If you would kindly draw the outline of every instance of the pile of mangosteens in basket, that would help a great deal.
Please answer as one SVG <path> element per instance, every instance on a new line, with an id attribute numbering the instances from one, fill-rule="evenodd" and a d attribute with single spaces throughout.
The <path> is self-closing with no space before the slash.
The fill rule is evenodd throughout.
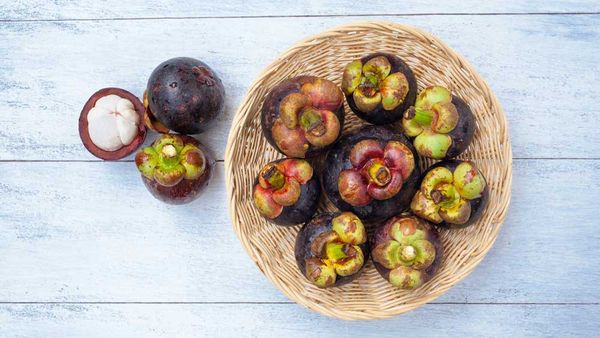
<path id="1" fill-rule="evenodd" d="M 418 288 L 434 276 L 443 258 L 443 249 L 437 229 L 461 228 L 473 224 L 480 216 L 487 202 L 488 191 L 485 178 L 472 161 L 451 160 L 465 151 L 472 139 L 475 126 L 474 116 L 468 105 L 444 86 L 431 84 L 419 92 L 414 74 L 404 61 L 392 54 L 374 53 L 349 63 L 341 73 L 341 88 L 327 79 L 306 75 L 288 79 L 271 88 L 262 106 L 261 123 L 264 136 L 269 143 L 287 157 L 265 164 L 258 173 L 252 190 L 252 200 L 258 213 L 274 224 L 288 226 L 304 223 L 297 236 L 295 247 L 295 256 L 298 268 L 309 282 L 321 288 L 339 286 L 356 280 L 370 256 L 379 274 L 395 287 L 406 289 Z M 355 115 L 370 124 L 342 136 L 344 127 L 344 99 Z M 340 212 L 316 213 L 322 192 Z M 421 157 L 442 160 L 421 173 L 419 162 Z"/>
<path id="2" fill-rule="evenodd" d="M 197 198 L 211 178 L 215 161 L 207 148 L 189 134 L 197 134 L 206 130 L 223 110 L 225 94 L 222 82 L 212 69 L 201 61 L 187 57 L 177 57 L 166 61 L 157 66 L 150 75 L 142 100 L 126 90 L 118 88 L 104 88 L 93 94 L 84 106 L 79 119 L 79 134 L 86 149 L 95 156 L 104 160 L 119 160 L 135 152 L 144 142 L 148 129 L 158 132 L 158 136 L 150 145 L 138 151 L 135 157 L 135 163 L 147 188 L 157 199 L 170 204 L 180 204 L 187 203 Z"/>

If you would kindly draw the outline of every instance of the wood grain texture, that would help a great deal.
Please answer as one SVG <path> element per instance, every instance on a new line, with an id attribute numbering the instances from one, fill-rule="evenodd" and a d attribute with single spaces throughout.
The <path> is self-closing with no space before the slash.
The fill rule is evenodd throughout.
<path id="1" fill-rule="evenodd" d="M 255 76 L 291 43 L 335 25 L 356 20 L 348 17 L 330 18 L 291 18 L 143 20 L 66 22 L 0 22 L 0 112 L 0 160 L 93 160 L 80 143 L 76 122 L 81 108 L 91 93 L 102 87 L 119 86 L 141 96 L 147 77 L 156 64 L 170 57 L 184 55 L 202 58 L 221 75 L 228 95 L 225 112 L 215 127 L 200 137 L 222 160 L 229 126 L 235 110 Z M 600 92 L 597 56 L 600 50 L 600 15 L 553 16 L 446 16 L 433 18 L 419 16 L 378 18 L 416 25 L 434 33 L 467 58 L 489 82 L 503 105 L 508 117 L 514 156 L 518 158 L 600 158 L 600 111 L 595 104 Z"/>
<path id="2" fill-rule="evenodd" d="M 547 305 L 449 305 L 429 304 L 402 316 L 386 320 L 346 322 L 332 319 L 310 312 L 294 304 L 261 305 L 255 304 L 166 304 L 149 306 L 145 304 L 45 305 L 15 305 L 0 305 L 0 335 L 20 337 L 104 337 L 108 334 L 112 337 L 189 337 L 197 336 L 216 337 L 330 337 L 334 338 L 367 337 L 396 337 L 410 331 L 410 337 L 462 337 L 466 336 L 487 337 L 566 337 L 593 337 L 597 335 L 597 319 L 600 314 L 600 305 L 569 305 L 565 306 Z"/>
<path id="3" fill-rule="evenodd" d="M 558 13 L 595 12 L 600 11 L 600 4 L 595 1 L 568 0 L 542 1 L 495 0 L 489 1 L 465 0 L 439 1 L 429 0 L 425 1 L 409 0 L 400 2 L 380 1 L 368 1 L 357 3 L 350 3 L 340 0 L 316 1 L 280 1 L 276 4 L 268 1 L 244 1 L 228 0 L 216 2 L 185 0 L 143 0 L 125 1 L 111 0 L 99 2 L 91 0 L 68 1 L 64 0 L 47 1 L 43 0 L 26 1 L 22 0 L 12 1 L 4 0 L 0 8 L 0 20 L 44 20 L 126 18 L 187 17 L 232 17 L 277 16 L 352 15 L 353 16 L 379 14 L 483 13 Z"/>
<path id="4" fill-rule="evenodd" d="M 255 268 L 232 231 L 226 211 L 226 195 L 223 186 L 223 165 L 219 164 L 213 181 L 203 196 L 187 206 L 168 206 L 153 199 L 142 185 L 133 163 L 1 163 L 0 194 L 6 207 L 0 209 L 3 230 L 0 234 L 0 271 L 9 271 L 0 280 L 0 302 L 87 301 L 144 302 L 284 302 L 288 301 Z M 600 267 L 594 253 L 600 238 L 597 229 L 595 201 L 600 200 L 600 161 L 588 160 L 521 160 L 515 162 L 512 206 L 496 244 L 475 272 L 435 302 L 494 303 L 577 303 L 600 302 Z"/>

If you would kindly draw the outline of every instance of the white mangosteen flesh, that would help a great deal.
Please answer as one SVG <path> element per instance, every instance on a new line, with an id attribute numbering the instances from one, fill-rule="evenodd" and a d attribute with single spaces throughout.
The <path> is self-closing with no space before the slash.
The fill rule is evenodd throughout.
<path id="1" fill-rule="evenodd" d="M 134 107 L 132 102 L 117 95 L 112 94 L 103 97 L 97 100 L 94 107 L 89 111 L 87 116 L 88 124 L 88 131 L 91 141 L 99 148 L 106 151 L 115 151 L 127 145 L 131 144 L 138 134 L 138 127 L 140 118 Z"/>

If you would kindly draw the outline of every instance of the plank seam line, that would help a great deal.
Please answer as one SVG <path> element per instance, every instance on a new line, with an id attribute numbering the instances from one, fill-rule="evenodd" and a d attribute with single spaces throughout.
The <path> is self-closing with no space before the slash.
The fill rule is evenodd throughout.
<path id="1" fill-rule="evenodd" d="M 390 13 L 386 14 L 382 13 L 344 14 L 320 14 L 298 15 L 242 15 L 220 16 L 184 16 L 140 17 L 106 18 L 69 18 L 25 19 L 12 19 L 6 18 L 0 19 L 0 23 L 27 22 L 60 22 L 83 21 L 131 21 L 154 20 L 177 20 L 200 19 L 260 19 L 283 18 L 327 18 L 350 17 L 388 17 L 411 16 L 537 16 L 560 15 L 598 15 L 600 12 L 594 11 L 584 12 L 502 12 L 498 13 L 488 12 L 476 12 L 438 13 Z"/>
<path id="2" fill-rule="evenodd" d="M 0 301 L 0 305 L 283 305 L 296 304 L 293 302 L 238 302 L 233 301 L 229 302 L 146 302 L 115 302 L 109 301 L 105 302 L 99 301 L 98 302 L 92 301 L 87 302 L 85 301 L 58 301 L 54 302 L 18 301 L 13 302 L 7 301 Z M 523 305 L 546 306 L 596 306 L 600 305 L 600 302 L 430 302 L 431 305 Z"/>
<path id="3" fill-rule="evenodd" d="M 0 163 L 133 163 L 135 160 L 120 160 L 114 161 L 92 160 L 0 160 Z M 587 161 L 595 161 L 600 160 L 600 157 L 591 157 L 587 158 L 583 157 L 558 157 L 554 158 L 536 157 L 513 157 L 513 160 L 524 161 L 562 161 L 566 160 Z M 218 163 L 224 163 L 224 159 L 214 160 Z"/>

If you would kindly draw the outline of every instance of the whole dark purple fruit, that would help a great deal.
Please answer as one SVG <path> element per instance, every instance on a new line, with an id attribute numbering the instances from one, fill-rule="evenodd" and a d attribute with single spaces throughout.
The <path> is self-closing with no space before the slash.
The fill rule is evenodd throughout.
<path id="1" fill-rule="evenodd" d="M 328 197 L 340 210 L 351 211 L 364 220 L 382 220 L 398 213 L 408 206 L 416 190 L 420 173 L 417 154 L 409 141 L 404 135 L 386 127 L 378 126 L 366 126 L 352 134 L 344 136 L 336 146 L 330 150 L 325 161 L 326 165 L 322 173 L 323 186 Z"/>
<path id="2" fill-rule="evenodd" d="M 148 110 L 149 120 L 156 119 L 167 128 L 173 131 L 184 134 L 195 134 L 205 131 L 215 119 L 223 111 L 225 93 L 223 85 L 220 79 L 209 66 L 199 60 L 187 57 L 178 57 L 167 60 L 156 67 L 150 76 L 147 86 Z"/>
<path id="3" fill-rule="evenodd" d="M 437 271 L 443 256 L 443 249 L 436 229 L 426 221 L 410 215 L 399 215 L 391 218 L 382 226 L 376 230 L 376 234 L 372 237 L 371 254 L 377 271 L 394 286 L 404 289 L 416 289 L 431 279 Z"/>
<path id="4" fill-rule="evenodd" d="M 136 154 L 135 163 L 142 176 L 143 182 L 153 196 L 162 201 L 171 204 L 182 204 L 190 202 L 198 197 L 201 191 L 207 186 L 212 174 L 214 161 L 208 153 L 206 148 L 195 139 L 187 135 L 163 134 L 150 145 L 141 150 Z"/>
<path id="5" fill-rule="evenodd" d="M 447 159 L 455 157 L 464 152 L 469 145 L 473 137 L 475 126 L 473 113 L 467 104 L 444 87 L 440 86 L 431 86 L 420 92 L 416 100 L 415 105 L 406 111 L 402 120 L 403 133 L 414 139 L 414 145 L 419 155 L 436 159 Z"/>
<path id="6" fill-rule="evenodd" d="M 321 187 L 312 167 L 306 160 L 293 158 L 273 161 L 263 166 L 255 181 L 253 189 L 253 202 L 260 214 L 271 222 L 280 225 L 288 226 L 306 222 L 311 219 L 316 211 L 321 193 Z"/>
<path id="7" fill-rule="evenodd" d="M 437 163 L 428 169 L 424 175 L 420 186 L 411 203 L 411 210 L 418 216 L 443 227 L 452 228 L 462 228 L 473 224 L 481 215 L 488 199 L 488 191 L 486 181 L 483 175 L 472 162 L 452 160 Z"/>
<path id="8" fill-rule="evenodd" d="M 271 89 L 264 102 L 262 109 L 261 122 L 263 133 L 269 143 L 279 151 L 289 157 L 305 158 L 315 156 L 327 149 L 340 138 L 344 122 L 343 95 L 338 86 L 328 80 L 312 76 L 299 76 L 284 81 Z"/>
<path id="9" fill-rule="evenodd" d="M 318 215 L 302 227 L 298 234 L 295 246 L 295 256 L 297 264 L 302 274 L 313 284 L 321 288 L 340 286 L 350 282 L 359 276 L 369 255 L 367 236 L 365 228 L 361 220 L 351 212 L 343 212 L 341 213 L 325 213 Z"/>
<path id="10" fill-rule="evenodd" d="M 414 103 L 417 91 L 417 82 L 409 66 L 396 56 L 384 53 L 374 53 L 352 62 L 345 67 L 342 82 L 342 89 L 345 94 L 349 106 L 357 116 L 373 124 L 379 125 L 392 123 L 401 119 L 406 109 Z"/>

